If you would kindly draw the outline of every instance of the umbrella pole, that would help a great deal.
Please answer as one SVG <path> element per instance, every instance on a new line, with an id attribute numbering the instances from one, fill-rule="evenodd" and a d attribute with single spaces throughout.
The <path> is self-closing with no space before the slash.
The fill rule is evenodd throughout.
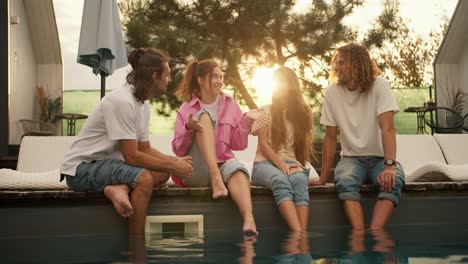
<path id="1" fill-rule="evenodd" d="M 100 73 L 101 77 L 101 99 L 105 96 L 105 92 L 106 86 L 105 88 L 106 84 L 105 82 L 106 74 L 103 72 Z"/>

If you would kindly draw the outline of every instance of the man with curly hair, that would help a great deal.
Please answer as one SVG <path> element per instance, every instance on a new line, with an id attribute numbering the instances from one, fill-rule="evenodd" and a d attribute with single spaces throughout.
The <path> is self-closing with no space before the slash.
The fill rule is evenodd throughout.
<path id="1" fill-rule="evenodd" d="M 339 197 L 343 202 L 344 210 L 353 229 L 358 230 L 363 230 L 365 226 L 363 209 L 360 203 L 360 186 L 367 181 L 378 185 L 378 200 L 375 205 L 370 225 L 370 230 L 377 230 L 383 228 L 393 212 L 393 208 L 399 204 L 401 193 L 405 180 L 404 172 L 400 164 L 396 160 L 396 139 L 394 123 L 394 115 L 399 109 L 391 90 L 390 83 L 384 78 L 380 76 L 381 72 L 375 63 L 370 57 L 368 50 L 363 46 L 355 44 L 348 44 L 337 49 L 332 59 L 331 80 L 332 84 L 326 89 L 321 116 L 320 123 L 326 127 L 326 132 L 323 143 L 322 171 L 319 179 L 310 181 L 308 185 L 322 185 L 327 182 L 330 170 L 333 164 L 339 129 L 341 148 L 341 158 L 335 170 L 335 182 Z"/>

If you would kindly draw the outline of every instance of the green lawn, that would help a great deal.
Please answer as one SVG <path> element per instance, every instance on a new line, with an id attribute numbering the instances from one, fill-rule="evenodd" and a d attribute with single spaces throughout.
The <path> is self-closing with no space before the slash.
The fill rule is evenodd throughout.
<path id="1" fill-rule="evenodd" d="M 75 91 L 64 91 L 64 104 L 63 102 L 64 109 L 63 113 L 78 113 L 83 114 L 90 115 L 99 102 L 100 96 L 100 91 L 93 90 L 91 91 Z M 150 124 L 150 130 L 152 134 L 165 135 L 172 135 L 174 127 L 175 121 L 175 111 L 172 116 L 167 118 L 165 117 L 157 116 L 155 109 L 159 106 L 153 103 Z M 77 120 L 76 125 L 76 134 L 77 134 L 86 120 Z M 66 134 L 66 126 L 64 123 L 64 134 Z"/>
<path id="2" fill-rule="evenodd" d="M 398 134 L 412 134 L 416 133 L 416 113 L 406 113 L 402 110 L 410 106 L 422 106 L 424 102 L 428 100 L 429 96 L 428 88 L 422 88 L 403 88 L 393 89 L 398 104 L 400 108 L 400 112 L 396 116 L 395 122 Z M 90 91 L 64 91 L 64 113 L 77 113 L 89 115 L 97 105 L 99 101 L 100 92 L 96 90 Z M 150 124 L 150 130 L 152 134 L 165 135 L 172 135 L 175 122 L 175 112 L 168 118 L 159 116 L 157 115 L 155 109 L 159 106 L 153 103 Z M 320 141 L 323 137 L 323 131 L 320 126 L 316 124 L 315 127 L 315 141 Z M 78 133 L 85 120 L 78 120 L 76 126 L 76 132 Z M 241 108 L 246 111 L 246 106 Z M 320 119 L 316 118 L 316 122 Z M 65 130 L 67 128 L 64 123 Z"/>
<path id="3" fill-rule="evenodd" d="M 400 111 L 396 116 L 395 120 L 395 124 L 397 129 L 397 134 L 415 134 L 417 129 L 416 113 L 405 113 L 404 111 L 407 107 L 418 106 L 423 106 L 424 102 L 429 101 L 429 91 L 427 87 L 422 87 L 420 88 L 401 88 L 393 89 L 394 94 L 395 94 Z M 430 128 L 426 125 L 426 130 L 430 133 Z"/>

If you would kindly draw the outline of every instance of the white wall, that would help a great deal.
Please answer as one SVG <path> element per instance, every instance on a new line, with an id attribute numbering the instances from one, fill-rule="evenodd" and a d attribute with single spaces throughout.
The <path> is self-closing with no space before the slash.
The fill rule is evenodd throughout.
<path id="1" fill-rule="evenodd" d="M 451 108 L 454 102 L 454 98 L 459 86 L 458 69 L 459 64 L 437 64 L 435 69 L 436 73 L 436 82 L 437 102 L 436 102 L 439 107 L 447 107 Z"/>
<path id="2" fill-rule="evenodd" d="M 10 123 L 9 144 L 19 144 L 23 131 L 19 122 L 20 119 L 35 119 L 39 117 L 35 94 L 36 80 L 36 63 L 28 25 L 23 3 L 23 1 L 14 0 L 10 0 L 10 16 L 19 16 L 19 24 L 10 24 L 10 104 L 9 115 Z"/>
<path id="3" fill-rule="evenodd" d="M 459 63 L 460 89 L 461 87 L 462 91 L 468 92 L 468 46 L 465 46 L 464 50 L 461 54 L 463 55 L 460 58 Z"/>

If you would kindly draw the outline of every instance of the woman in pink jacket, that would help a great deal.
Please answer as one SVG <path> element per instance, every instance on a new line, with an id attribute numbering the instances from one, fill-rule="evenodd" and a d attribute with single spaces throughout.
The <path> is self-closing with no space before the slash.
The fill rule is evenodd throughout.
<path id="1" fill-rule="evenodd" d="M 252 208 L 248 171 L 244 165 L 236 159 L 232 151 L 246 149 L 248 141 L 248 136 L 253 121 L 242 112 L 233 97 L 222 92 L 223 80 L 223 75 L 218 64 L 213 60 L 193 61 L 188 65 L 183 79 L 176 91 L 176 95 L 184 101 L 177 113 L 176 125 L 172 145 L 174 153 L 178 156 L 193 156 L 193 170 L 192 175 L 179 175 L 173 176 L 173 181 L 181 187 L 200 187 L 211 186 L 213 190 L 213 198 L 215 199 L 227 196 L 229 192 L 233 200 L 237 205 L 244 222 L 242 231 L 247 234 L 257 234 Z"/>

